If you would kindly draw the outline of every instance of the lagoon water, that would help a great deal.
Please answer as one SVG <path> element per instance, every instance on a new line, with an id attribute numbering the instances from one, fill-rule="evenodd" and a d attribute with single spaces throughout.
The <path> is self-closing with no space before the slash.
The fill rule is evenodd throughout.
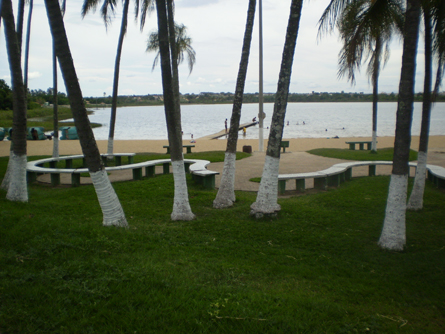
<path id="1" fill-rule="evenodd" d="M 287 108 L 286 121 L 290 123 L 285 128 L 283 138 L 322 138 L 338 136 L 343 137 L 371 137 L 371 127 L 372 103 L 348 103 L 289 103 Z M 152 106 L 148 107 L 118 107 L 115 134 L 115 140 L 167 139 L 167 132 L 163 106 Z M 229 124 L 232 110 L 232 104 L 221 104 L 217 105 L 181 105 L 182 125 L 185 140 L 190 139 L 192 134 L 195 139 L 216 133 L 224 129 L 224 121 L 227 117 Z M 379 103 L 377 136 L 394 136 L 397 103 L 393 102 Z M 94 114 L 89 116 L 91 122 L 100 123 L 102 127 L 93 129 L 96 139 L 105 141 L 108 137 L 110 112 L 110 108 L 94 110 Z M 438 103 L 433 106 L 431 120 L 430 135 L 445 135 L 445 103 Z M 258 104 L 244 104 L 242 108 L 241 124 L 250 122 L 258 113 Z M 422 103 L 414 103 L 412 135 L 420 135 L 420 128 Z M 264 124 L 264 138 L 268 139 L 268 130 L 273 112 L 273 103 L 265 103 L 264 110 L 266 117 Z M 254 139 L 258 137 L 258 126 L 248 128 L 245 138 L 240 131 L 240 138 Z"/>

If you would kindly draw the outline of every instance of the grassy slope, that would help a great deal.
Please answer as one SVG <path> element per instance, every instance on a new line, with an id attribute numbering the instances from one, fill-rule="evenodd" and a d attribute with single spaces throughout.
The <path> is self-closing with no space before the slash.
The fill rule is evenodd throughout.
<path id="1" fill-rule="evenodd" d="M 53 126 L 53 109 L 49 107 L 43 107 L 35 109 L 31 109 L 27 111 L 27 115 L 28 119 L 27 123 L 27 127 L 31 127 L 38 126 L 44 127 L 45 131 L 52 131 L 54 127 Z M 64 126 L 74 126 L 74 122 L 60 122 L 62 120 L 73 118 L 70 108 L 63 107 L 59 107 L 59 113 L 58 111 L 59 120 L 59 127 Z M 12 127 L 12 111 L 8 110 L 9 111 L 0 110 L 0 126 L 5 128 Z M 95 123 L 91 123 L 92 128 L 102 126 L 99 124 Z"/>
<path id="2" fill-rule="evenodd" d="M 101 227 L 101 213 L 93 187 L 57 188 L 35 185 L 29 188 L 30 202 L 26 204 L 5 201 L 5 191 L 0 191 L 0 332 L 9 333 L 161 333 L 439 333 L 445 331 L 445 282 L 444 229 L 443 225 L 445 193 L 427 185 L 424 209 L 420 212 L 407 212 L 407 251 L 400 253 L 381 251 L 376 244 L 382 226 L 389 178 L 385 177 L 362 178 L 343 184 L 340 188 L 314 195 L 279 200 L 282 207 L 278 220 L 254 220 L 249 215 L 249 206 L 255 199 L 255 194 L 239 192 L 235 207 L 227 210 L 212 210 L 215 191 L 204 191 L 189 181 L 190 202 L 197 219 L 191 222 L 170 222 L 173 193 L 173 177 L 169 175 L 139 181 L 113 184 L 129 220 L 130 230 Z M 0 178 L 4 174 L 7 159 L 0 157 Z"/>

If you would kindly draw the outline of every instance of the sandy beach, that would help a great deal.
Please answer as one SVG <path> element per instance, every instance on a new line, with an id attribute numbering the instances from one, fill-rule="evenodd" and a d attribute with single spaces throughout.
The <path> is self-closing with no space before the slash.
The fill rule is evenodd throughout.
<path id="1" fill-rule="evenodd" d="M 346 141 L 362 140 L 372 140 L 368 137 L 362 137 L 358 138 L 341 138 L 337 139 L 315 138 L 283 139 L 290 141 L 290 146 L 285 152 L 303 152 L 317 148 L 340 148 L 344 149 L 348 148 Z M 162 147 L 169 144 L 167 140 L 116 140 L 114 144 L 114 152 L 125 153 L 131 152 L 136 153 L 145 153 L 149 152 L 158 153 L 164 153 L 167 151 Z M 205 138 L 197 138 L 192 152 L 215 151 L 225 151 L 226 147 L 226 139 L 221 139 L 213 140 Z M 42 155 L 52 155 L 53 143 L 52 139 L 42 141 L 27 141 L 27 153 L 29 156 Z M 61 155 L 83 154 L 78 140 L 61 140 L 59 150 Z M 429 140 L 429 151 L 445 152 L 445 136 L 431 136 Z M 252 147 L 252 151 L 258 151 L 258 140 L 241 138 L 238 141 L 237 151 L 242 151 L 245 145 Z M 378 148 L 392 147 L 394 144 L 394 137 L 378 137 Z M 0 142 L 0 156 L 9 156 L 10 142 L 5 140 Z M 107 149 L 107 140 L 99 140 L 97 143 L 101 153 L 106 153 Z M 413 136 L 411 143 L 411 148 L 417 151 L 419 143 L 419 136 Z M 267 149 L 267 139 L 264 142 L 264 148 Z M 184 140 L 184 144 L 190 144 L 189 140 Z"/>

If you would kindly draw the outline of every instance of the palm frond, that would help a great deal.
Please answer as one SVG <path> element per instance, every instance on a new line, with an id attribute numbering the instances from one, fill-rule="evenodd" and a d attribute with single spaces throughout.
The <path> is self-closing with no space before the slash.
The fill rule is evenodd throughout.
<path id="1" fill-rule="evenodd" d="M 153 0 L 143 0 L 142 2 L 142 6 L 140 11 L 141 15 L 140 24 L 140 30 L 142 31 L 145 25 L 147 15 L 150 15 L 153 10 L 154 12 L 155 5 L 155 1 Z M 139 10 L 139 1 L 134 1 L 137 3 L 137 7 L 135 7 L 135 19 L 136 19 L 138 15 L 137 14 Z"/>
<path id="2" fill-rule="evenodd" d="M 83 19 L 90 11 L 96 12 L 95 11 L 100 0 L 85 0 L 82 5 L 81 11 L 81 15 Z"/>
<path id="3" fill-rule="evenodd" d="M 332 32 L 335 27 L 337 23 L 337 17 L 340 16 L 346 6 L 355 0 L 331 0 L 331 1 L 324 11 L 321 17 L 318 22 L 319 27 L 317 37 L 319 39 L 325 34 Z"/>
<path id="4" fill-rule="evenodd" d="M 347 77 L 351 84 L 355 84 L 355 71 L 359 71 L 362 62 L 368 61 L 367 74 L 370 79 L 373 83 L 377 80 L 382 62 L 385 66 L 389 56 L 389 43 L 395 31 L 397 31 L 397 24 L 395 18 L 399 19 L 404 15 L 398 0 L 376 0 L 372 2 L 368 0 L 358 0 L 351 3 L 345 7 L 337 23 L 341 38 L 343 41 L 343 47 L 339 54 L 339 63 L 338 78 Z"/>
<path id="5" fill-rule="evenodd" d="M 101 8 L 101 15 L 104 21 L 106 27 L 106 29 L 110 23 L 111 25 L 112 20 L 112 16 L 114 17 L 115 12 L 116 0 L 105 0 Z"/>

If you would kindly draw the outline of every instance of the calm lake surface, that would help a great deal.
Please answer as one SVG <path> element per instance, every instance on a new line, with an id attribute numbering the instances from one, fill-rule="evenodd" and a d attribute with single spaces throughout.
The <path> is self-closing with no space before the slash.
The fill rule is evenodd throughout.
<path id="1" fill-rule="evenodd" d="M 286 121 L 290 123 L 285 128 L 283 138 L 320 138 L 337 136 L 342 137 L 371 137 L 372 103 L 289 103 L 287 108 Z M 115 135 L 115 140 L 167 139 L 167 134 L 164 110 L 164 106 L 151 106 L 149 107 L 126 107 L 118 108 Z M 216 133 L 224 129 L 224 122 L 226 118 L 230 121 L 232 105 L 228 104 L 221 105 L 189 105 L 181 106 L 182 124 L 185 139 L 190 139 L 192 133 L 195 139 Z M 377 136 L 394 136 L 397 103 L 393 102 L 379 103 Z M 102 127 L 93 129 L 96 139 L 104 140 L 108 139 L 110 115 L 110 108 L 96 110 L 89 116 L 91 122 L 100 123 Z M 445 135 L 445 103 L 438 103 L 433 106 L 431 120 L 430 135 Z M 244 104 L 242 109 L 241 124 L 250 122 L 258 113 L 258 104 Z M 422 103 L 414 103 L 412 135 L 420 135 L 421 112 Z M 263 105 L 266 116 L 264 123 L 264 139 L 268 138 L 268 130 L 273 112 L 273 103 L 268 103 Z M 248 128 L 246 136 L 241 138 L 253 139 L 258 138 L 258 126 Z"/>

